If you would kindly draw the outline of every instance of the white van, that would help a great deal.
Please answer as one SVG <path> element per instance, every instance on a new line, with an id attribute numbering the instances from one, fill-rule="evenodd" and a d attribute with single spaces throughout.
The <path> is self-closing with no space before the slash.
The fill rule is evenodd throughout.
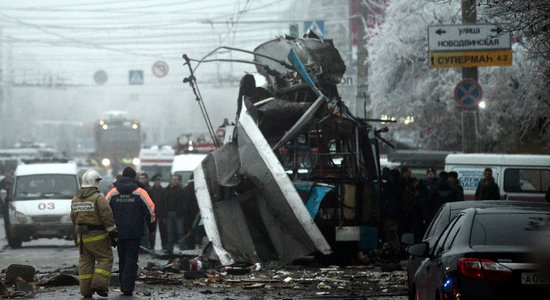
<path id="1" fill-rule="evenodd" d="M 207 154 L 190 153 L 188 154 L 184 154 L 176 155 L 173 162 L 171 172 L 172 175 L 180 175 L 182 178 L 182 185 L 185 185 L 193 172 L 200 164 L 207 155 Z"/>
<path id="2" fill-rule="evenodd" d="M 161 174 L 161 181 L 163 186 L 166 186 L 170 178 L 172 165 L 175 155 L 175 150 L 170 146 L 152 146 L 149 148 L 141 148 L 139 155 L 139 164 L 137 165 L 137 169 L 138 173 L 144 172 L 151 178 L 156 174 Z"/>
<path id="3" fill-rule="evenodd" d="M 539 201 L 545 201 L 544 196 L 550 184 L 550 155 L 508 154 L 450 154 L 446 157 L 445 164 L 445 171 L 449 172 L 454 171 L 458 173 L 460 182 L 463 187 L 466 200 L 473 200 L 478 185 L 483 176 L 484 169 L 488 167 L 492 169 L 493 175 L 500 189 L 501 198 L 512 200 Z"/>
<path id="4" fill-rule="evenodd" d="M 68 240 L 74 239 L 74 230 L 70 215 L 72 199 L 79 189 L 79 179 L 77 173 L 77 163 L 56 159 L 46 161 L 38 160 L 17 165 L 14 175 L 14 184 L 6 200 L 6 208 L 4 212 L 6 235 L 11 248 L 20 248 L 23 241 L 40 238 L 64 238 Z"/>

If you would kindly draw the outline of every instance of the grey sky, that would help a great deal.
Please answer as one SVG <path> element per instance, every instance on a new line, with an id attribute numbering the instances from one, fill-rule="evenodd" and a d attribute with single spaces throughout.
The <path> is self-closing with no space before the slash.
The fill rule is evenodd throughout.
<path id="1" fill-rule="evenodd" d="M 83 127 L 91 124 L 109 110 L 125 110 L 132 117 L 140 120 L 148 137 L 145 144 L 174 142 L 176 136 L 185 132 L 206 132 L 206 128 L 191 88 L 181 83 L 183 78 L 189 76 L 189 71 L 183 64 L 182 53 L 198 60 L 220 45 L 252 50 L 262 43 L 288 33 L 290 23 L 305 25 L 305 21 L 324 19 L 328 27 L 334 29 L 329 35 L 339 41 L 350 35 L 346 29 L 349 22 L 348 1 L 318 1 L 278 0 L 32 0 L 0 1 L 0 27 L 2 31 L 1 53 L 3 62 L 4 102 L 1 106 L 0 146 L 6 146 L 19 139 L 35 140 L 43 138 L 36 129 L 46 122 L 83 122 Z M 213 124 L 217 127 L 226 117 L 231 120 L 235 117 L 238 80 L 245 72 L 255 72 L 255 67 L 249 64 L 205 63 L 197 70 L 196 76 Z M 168 63 L 170 69 L 167 77 L 159 78 L 152 75 L 152 66 L 159 59 Z M 129 70 L 142 70 L 144 77 L 144 85 L 129 85 Z M 251 60 L 251 55 L 237 52 L 219 51 L 216 57 Z M 107 83 L 99 86 L 94 82 L 93 75 L 97 70 L 104 70 L 108 75 Z M 348 58 L 349 49 L 343 48 L 343 56 Z M 220 79 L 230 79 L 221 85 L 216 82 Z"/>
<path id="2" fill-rule="evenodd" d="M 191 0 L 119 0 L 107 1 L 73 0 L 69 1 L 49 0 L 21 0 L 17 1 L 4 1 L 0 6 L 0 24 L 3 28 L 5 56 L 10 56 L 15 80 L 27 80 L 40 79 L 46 73 L 62 77 L 69 82 L 88 83 L 97 69 L 104 69 L 111 75 L 111 80 L 126 79 L 126 70 L 139 68 L 149 70 L 154 62 L 159 59 L 168 61 L 170 65 L 180 63 L 182 53 L 198 58 L 220 45 L 236 46 L 251 50 L 261 42 L 287 32 L 289 24 L 280 22 L 280 12 L 293 1 L 257 0 Z"/>

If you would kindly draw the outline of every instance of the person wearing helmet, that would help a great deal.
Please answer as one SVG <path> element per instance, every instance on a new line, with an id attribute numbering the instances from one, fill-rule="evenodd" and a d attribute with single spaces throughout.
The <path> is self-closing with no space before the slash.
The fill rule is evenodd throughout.
<path id="1" fill-rule="evenodd" d="M 103 297 L 107 297 L 113 262 L 113 254 L 111 245 L 116 246 L 116 239 L 117 231 L 112 211 L 107 201 L 99 191 L 99 184 L 102 178 L 99 173 L 89 168 L 82 176 L 81 188 L 71 202 L 71 218 L 74 225 L 80 250 L 79 265 L 80 291 L 83 298 L 91 298 L 94 292 Z"/>

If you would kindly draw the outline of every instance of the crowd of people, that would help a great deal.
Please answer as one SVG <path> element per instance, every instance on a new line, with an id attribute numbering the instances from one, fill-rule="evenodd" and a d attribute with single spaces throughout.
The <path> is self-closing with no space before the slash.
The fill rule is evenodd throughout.
<path id="1" fill-rule="evenodd" d="M 182 183 L 182 177 L 176 174 L 171 176 L 169 184 L 166 188 L 162 188 L 160 175 L 156 174 L 151 178 L 152 185 L 149 184 L 148 174 L 142 172 L 139 176 L 139 181 L 145 188 L 148 192 L 156 206 L 155 212 L 157 216 L 158 224 L 154 224 L 149 227 L 144 239 L 142 241 L 142 246 L 154 250 L 155 245 L 157 226 L 160 236 L 162 250 L 166 254 L 173 254 L 175 244 L 182 251 L 189 249 L 193 249 L 200 244 L 203 235 L 197 231 L 197 224 L 199 217 L 199 211 L 194 192 L 194 181 L 192 175 L 184 186 Z"/>
<path id="2" fill-rule="evenodd" d="M 189 249 L 194 249 L 200 245 L 204 236 L 204 229 L 196 227 L 199 217 L 199 210 L 194 191 L 194 185 L 193 174 L 184 185 L 181 176 L 176 174 L 171 176 L 167 186 L 163 187 L 161 183 L 162 179 L 160 174 L 154 174 L 150 179 L 148 174 L 144 172 L 136 175 L 135 181 L 138 186 L 146 191 L 155 205 L 156 222 L 146 225 L 140 244 L 142 253 L 143 249 L 155 250 L 158 233 L 160 237 L 162 253 L 170 255 L 176 254 L 174 245 L 178 247 L 180 252 Z M 124 176 L 119 175 L 109 189 L 115 187 L 117 182 Z"/>
<path id="3" fill-rule="evenodd" d="M 119 263 L 119 278 L 123 296 L 133 296 L 138 269 L 137 264 L 139 254 L 144 247 L 154 250 L 158 226 L 163 252 L 172 255 L 177 244 L 180 251 L 195 247 L 197 237 L 203 237 L 193 230 L 199 219 L 197 202 L 194 193 L 193 177 L 183 187 L 180 175 L 172 175 L 168 187 L 162 188 L 160 175 L 156 174 L 150 180 L 154 183 L 150 186 L 148 174 L 144 173 L 137 175 L 134 169 L 127 167 L 114 183 L 108 193 L 104 197 L 99 191 L 99 183 L 102 179 L 98 172 L 90 169 L 83 174 L 81 188 L 73 199 L 71 206 L 71 217 L 76 228 L 77 238 L 80 248 L 79 270 L 81 294 L 87 299 L 95 293 L 106 298 L 108 291 L 108 287 L 113 261 L 112 247 L 117 247 Z"/>
<path id="4" fill-rule="evenodd" d="M 457 172 L 450 172 L 442 171 L 437 174 L 435 170 L 430 167 L 426 172 L 426 178 L 419 179 L 413 176 L 410 167 L 404 166 L 398 169 L 383 168 L 382 173 L 383 186 L 380 204 L 381 230 L 383 239 L 392 256 L 399 256 L 401 252 L 400 237 L 403 233 L 412 233 L 416 241 L 420 241 L 424 232 L 440 206 L 447 202 L 464 201 L 464 190 L 460 183 Z M 492 170 L 487 167 L 484 171 L 484 176 L 479 183 L 475 195 L 475 200 L 496 200 L 500 198 L 499 188 L 492 175 Z"/>

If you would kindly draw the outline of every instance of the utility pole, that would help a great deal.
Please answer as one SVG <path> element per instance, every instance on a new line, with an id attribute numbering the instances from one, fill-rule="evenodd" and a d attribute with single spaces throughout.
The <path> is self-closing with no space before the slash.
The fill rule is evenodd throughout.
<path id="1" fill-rule="evenodd" d="M 2 41 L 2 48 L 6 55 L 5 60 L 2 56 L 2 80 L 1 82 L 2 86 L 3 102 L 2 131 L 4 146 L 12 146 L 15 142 L 17 129 L 13 127 L 13 120 L 15 120 L 15 113 L 13 95 L 13 90 L 12 90 L 14 81 L 13 66 L 12 64 L 13 58 L 12 46 L 11 41 Z"/>
<path id="2" fill-rule="evenodd" d="M 366 111 L 372 111 L 370 107 L 370 102 L 368 98 L 368 67 L 367 63 L 368 59 L 368 51 L 366 47 L 367 41 L 365 28 L 367 25 L 368 7 L 366 1 L 358 0 L 353 0 L 356 1 L 356 6 L 358 10 L 358 16 L 353 19 L 356 25 L 357 31 L 357 57 L 356 96 L 356 108 L 355 115 L 359 117 L 367 118 L 374 117 Z"/>
<path id="3" fill-rule="evenodd" d="M 462 145 L 464 153 L 473 153 L 479 151 L 478 119 L 478 113 L 479 109 L 477 106 L 469 110 L 463 110 L 461 114 L 462 116 Z M 462 24 L 475 24 L 477 20 L 476 0 L 462 0 L 461 4 L 462 12 Z M 467 67 L 462 69 L 462 79 L 471 79 L 478 81 L 478 67 Z"/>
<path id="4" fill-rule="evenodd" d="M 6 128 L 5 117 L 4 112 L 5 98 L 4 94 L 5 90 L 4 73 L 5 72 L 3 55 L 4 50 L 3 37 L 3 29 L 4 28 L 0 27 L 0 128 Z M 5 136 L 5 132 L 0 132 L 0 147 L 6 146 Z"/>

